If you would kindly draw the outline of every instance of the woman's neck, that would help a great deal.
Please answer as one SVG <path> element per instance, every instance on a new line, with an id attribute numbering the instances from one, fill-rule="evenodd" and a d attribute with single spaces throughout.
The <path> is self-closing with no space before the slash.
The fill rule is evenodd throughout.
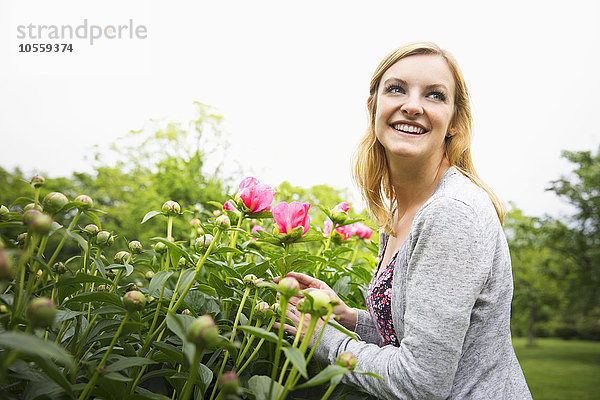
<path id="1" fill-rule="evenodd" d="M 398 209 L 396 217 L 400 218 L 407 213 L 416 212 L 427 200 L 433 193 L 444 174 L 451 166 L 447 158 L 443 157 L 439 162 L 415 163 L 405 162 L 397 162 L 390 166 L 390 170 L 393 188 L 396 195 Z"/>

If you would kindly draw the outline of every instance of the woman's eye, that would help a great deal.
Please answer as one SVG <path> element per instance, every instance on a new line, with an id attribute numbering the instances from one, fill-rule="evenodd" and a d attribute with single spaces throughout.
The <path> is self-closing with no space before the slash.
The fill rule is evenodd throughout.
<path id="1" fill-rule="evenodd" d="M 386 92 L 391 93 L 404 93 L 404 89 L 400 86 L 396 85 L 391 85 L 387 87 Z"/>
<path id="2" fill-rule="evenodd" d="M 435 100 L 442 101 L 442 102 L 446 100 L 446 96 L 443 93 L 439 92 L 432 92 L 427 96 Z"/>

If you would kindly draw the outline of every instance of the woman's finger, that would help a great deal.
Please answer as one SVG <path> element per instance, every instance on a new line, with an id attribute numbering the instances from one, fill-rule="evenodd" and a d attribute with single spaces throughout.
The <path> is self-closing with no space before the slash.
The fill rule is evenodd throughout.
<path id="1" fill-rule="evenodd" d="M 290 325 L 286 324 L 284 324 L 284 331 L 285 331 L 295 336 L 297 332 L 297 329 L 294 327 Z M 280 326 L 280 323 L 276 322 L 273 324 L 273 328 L 276 330 L 278 330 Z"/>

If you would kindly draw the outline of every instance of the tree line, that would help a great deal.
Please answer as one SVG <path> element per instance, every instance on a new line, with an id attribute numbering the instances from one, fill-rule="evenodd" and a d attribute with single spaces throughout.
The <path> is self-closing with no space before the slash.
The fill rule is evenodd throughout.
<path id="1" fill-rule="evenodd" d="M 570 216 L 559 218 L 547 215 L 542 217 L 527 216 L 513 204 L 509 206 L 504 225 L 510 247 L 514 279 L 514 296 L 512 314 L 513 335 L 528 336 L 532 345 L 536 336 L 556 336 L 568 339 L 600 340 L 600 150 L 595 153 L 588 151 L 564 151 L 561 155 L 573 164 L 573 170 L 549 183 L 548 189 L 570 204 L 574 211 Z M 70 177 L 47 179 L 44 192 L 61 191 L 71 199 L 82 193 L 91 196 L 98 208 L 108 212 L 102 221 L 105 229 L 118 231 L 122 241 L 143 240 L 163 235 L 162 227 L 151 222 L 141 225 L 140 221 L 148 209 L 158 209 L 167 200 L 173 199 L 180 203 L 183 209 L 193 209 L 196 214 L 213 212 L 217 209 L 210 201 L 226 202 L 226 193 L 234 193 L 233 178 L 222 173 L 228 144 L 222 128 L 222 117 L 207 105 L 196 103 L 197 116 L 186 125 L 179 123 L 160 124 L 154 121 L 142 130 L 130 132 L 110 147 L 111 158 L 99 150 L 93 153 L 93 173 L 76 172 Z M 348 191 L 320 184 L 309 188 L 296 187 L 285 181 L 278 186 L 278 198 L 282 201 L 298 200 L 323 203 L 327 207 L 348 199 Z M 28 179 L 18 167 L 10 171 L 0 167 L 0 203 L 9 206 L 17 198 L 29 192 Z M 182 232 L 189 228 L 184 226 L 193 216 L 179 220 L 174 223 L 182 225 L 175 231 Z M 322 213 L 315 213 L 314 226 L 322 226 Z M 238 179 L 245 172 L 241 167 L 236 173 Z M 76 245 L 71 243 L 73 255 L 78 253 Z"/>

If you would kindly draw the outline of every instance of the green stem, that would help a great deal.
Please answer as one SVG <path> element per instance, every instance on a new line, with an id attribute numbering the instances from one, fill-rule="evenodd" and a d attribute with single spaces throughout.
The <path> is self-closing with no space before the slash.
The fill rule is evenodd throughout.
<path id="1" fill-rule="evenodd" d="M 242 351 L 240 352 L 233 369 L 235 371 L 243 359 L 245 355 L 249 349 L 255 337 L 254 335 L 248 335 L 248 338 L 247 343 L 241 345 Z M 256 323 L 254 327 L 259 328 L 262 323 L 262 318 L 258 318 Z"/>
<path id="2" fill-rule="evenodd" d="M 173 216 L 169 214 L 167 224 L 167 240 L 171 242 L 173 242 L 172 232 L 173 220 Z M 171 251 L 169 246 L 167 249 L 167 255 L 166 266 L 163 268 L 167 271 L 170 265 L 170 261 L 171 257 L 170 258 Z"/>
<path id="3" fill-rule="evenodd" d="M 87 399 L 90 393 L 99 377 L 101 373 L 101 368 L 103 368 L 105 363 L 118 339 L 122 332 L 124 326 L 131 314 L 126 314 L 118 328 L 116 333 L 111 342 L 103 357 L 95 371 L 91 379 L 86 386 L 78 399 L 79 400 L 83 400 Z"/>
<path id="4" fill-rule="evenodd" d="M 180 399 L 184 400 L 188 399 L 191 393 L 190 392 L 193 388 L 197 378 L 197 372 L 202 356 L 202 351 L 197 349 L 195 352 L 192 364 L 190 371 L 190 375 L 186 381 L 182 390 Z"/>
<path id="5" fill-rule="evenodd" d="M 331 395 L 338 384 L 339 382 L 337 383 L 332 385 L 331 383 L 328 389 L 325 393 L 321 400 L 326 400 Z"/>
<path id="6" fill-rule="evenodd" d="M 275 381 L 279 364 L 280 353 L 281 349 L 281 344 L 283 340 L 284 325 L 286 318 L 286 313 L 288 301 L 288 297 L 282 296 L 280 298 L 280 323 L 278 335 L 278 341 L 276 346 L 275 357 L 271 373 L 271 382 L 269 386 L 269 391 L 267 399 L 271 399 L 273 388 L 273 384 Z"/>
<path id="7" fill-rule="evenodd" d="M 302 329 L 301 329 L 303 325 L 306 313 L 302 312 L 301 315 L 299 323 L 297 329 L 297 331 L 292 347 L 297 347 L 301 334 Z M 291 360 L 287 359 L 286 360 L 284 364 L 278 381 L 279 385 L 277 389 L 275 395 L 276 399 L 279 393 L 279 388 L 282 387 L 283 379 L 285 375 L 286 370 Z"/>
<path id="8" fill-rule="evenodd" d="M 230 247 L 235 248 L 237 242 L 239 231 L 235 230 L 233 234 L 233 235 Z M 236 226 L 239 229 L 241 226 L 242 222 L 244 218 L 244 214 L 242 212 L 238 218 L 238 222 Z M 233 253 L 229 253 L 227 263 L 230 268 L 231 266 L 233 255 Z"/>
<path id="9" fill-rule="evenodd" d="M 11 327 L 16 326 L 16 317 L 22 315 L 21 310 L 22 304 L 26 297 L 24 288 L 25 274 L 27 267 L 27 262 L 32 256 L 38 243 L 39 239 L 38 235 L 30 233 L 28 236 L 26 251 L 19 260 L 16 276 L 18 276 L 18 290 L 14 310 L 11 316 Z M 29 240 L 29 235 L 32 238 Z"/>
<path id="10" fill-rule="evenodd" d="M 235 318 L 230 339 L 230 342 L 233 343 L 235 338 L 236 331 L 243 308 L 252 287 L 246 287 Z M 229 353 L 226 349 L 226 351 L 216 380 L 218 382 L 222 375 Z M 210 399 L 213 399 L 216 389 L 218 385 L 215 384 Z"/>
<path id="11" fill-rule="evenodd" d="M 244 364 L 238 371 L 238 375 L 241 375 L 242 371 L 246 368 L 258 353 L 263 344 L 265 340 L 265 339 L 261 338 L 255 349 L 248 359 Z M 275 321 L 276 321 L 276 317 L 274 316 L 269 323 L 266 329 L 268 331 L 271 329 Z"/>
<path id="12" fill-rule="evenodd" d="M 82 213 L 79 209 L 75 216 L 71 222 L 71 223 L 67 229 L 67 234 L 63 236 L 63 237 L 59 243 L 48 263 L 49 266 L 53 265 L 53 263 L 58 255 L 63 246 L 66 241 L 67 237 L 69 236 L 68 233 L 70 233 L 74 227 Z"/>

